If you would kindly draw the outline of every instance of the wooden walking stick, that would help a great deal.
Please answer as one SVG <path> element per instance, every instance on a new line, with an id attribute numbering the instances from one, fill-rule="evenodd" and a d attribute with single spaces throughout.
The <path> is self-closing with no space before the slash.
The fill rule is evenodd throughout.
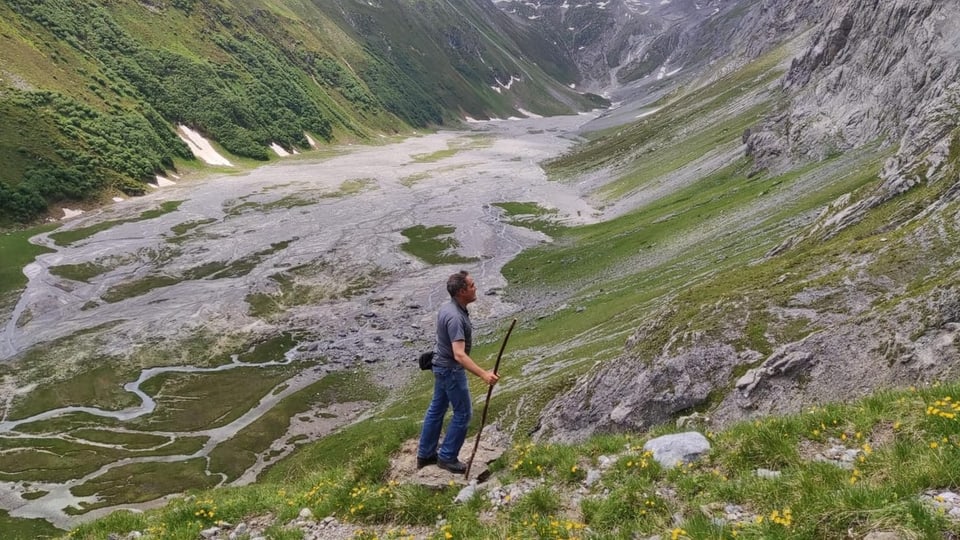
<path id="1" fill-rule="evenodd" d="M 486 421 L 487 410 L 494 385 L 489 385 L 485 401 L 481 418 L 481 424 L 476 437 L 474 446 L 465 472 L 464 479 L 468 481 L 473 461 L 479 445 L 482 431 Z M 495 375 L 497 374 L 501 358 L 508 340 L 518 319 L 514 318 L 505 336 L 497 357 L 493 371 Z"/>

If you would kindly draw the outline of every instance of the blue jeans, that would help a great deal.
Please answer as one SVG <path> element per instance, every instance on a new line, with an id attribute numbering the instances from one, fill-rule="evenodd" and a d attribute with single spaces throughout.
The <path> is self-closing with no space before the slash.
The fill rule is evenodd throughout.
<path id="1" fill-rule="evenodd" d="M 437 454 L 439 461 L 455 462 L 466 437 L 467 428 L 472 415 L 472 406 L 467 381 L 466 372 L 461 366 L 450 368 L 434 367 L 433 372 L 435 379 L 433 398 L 425 414 L 417 454 L 419 458 L 429 458 Z M 438 444 L 445 413 L 451 404 L 453 409 L 453 414 L 438 452 Z"/>

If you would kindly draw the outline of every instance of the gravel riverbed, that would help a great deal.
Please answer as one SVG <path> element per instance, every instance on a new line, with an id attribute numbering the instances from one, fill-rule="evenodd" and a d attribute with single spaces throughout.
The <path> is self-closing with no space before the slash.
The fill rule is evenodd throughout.
<path id="1" fill-rule="evenodd" d="M 499 270 L 522 249 L 550 240 L 539 232 L 506 224 L 497 202 L 531 202 L 556 211 L 554 218 L 570 224 L 594 222 L 600 216 L 573 184 L 548 181 L 539 163 L 574 145 L 574 132 L 595 114 L 476 123 L 461 131 L 442 131 L 377 146 L 351 146 L 332 157 L 297 156 L 250 171 L 189 180 L 66 221 L 57 233 L 117 220 L 121 222 L 63 247 L 46 233 L 31 240 L 54 249 L 23 269 L 30 281 L 0 333 L 0 361 L 12 359 L 36 346 L 80 333 L 91 335 L 103 356 L 122 357 L 147 344 L 173 344 L 195 333 L 269 335 L 292 329 L 306 330 L 306 336 L 290 356 L 324 359 L 324 367 L 313 371 L 314 381 L 328 371 L 364 365 L 370 367 L 379 384 L 389 387 L 403 384 L 412 373 L 413 351 L 430 344 L 435 310 L 446 299 L 445 276 L 462 268 L 473 273 L 482 292 L 472 311 L 482 336 L 484 323 L 524 311 L 523 300 L 506 301 L 499 293 L 505 282 Z M 42 518 L 64 528 L 115 509 L 105 507 L 78 517 L 63 511 L 67 506 L 94 499 L 71 497 L 69 488 L 107 473 L 115 464 L 108 464 L 82 478 L 59 483 L 0 482 L 0 507 L 15 517 Z M 431 265 L 404 251 L 402 230 L 419 225 L 453 227 L 458 254 L 471 262 Z M 266 317 L 251 312 L 251 294 L 279 295 L 282 275 L 292 276 L 315 300 L 300 299 Z M 363 404 L 344 405 L 327 425 L 292 425 L 315 438 L 363 415 Z M 103 271 L 85 280 L 67 279 L 50 270 L 66 265 L 93 265 Z M 182 201 L 175 210 L 145 220 L 141 214 L 169 201 Z M 137 294 L 117 294 L 131 283 L 161 282 Z M 252 413 L 230 428 L 237 431 L 256 419 Z M 20 496 L 29 490 L 49 492 L 31 500 Z M 195 276 L 221 266 L 232 272 Z M 302 373 L 295 385 L 308 385 L 310 378 Z M 223 441 L 232 435 L 221 428 L 216 436 Z M 252 482 L 255 470 L 238 481 Z M 165 461 L 197 455 L 156 458 Z M 261 403 L 257 411 L 269 410 L 269 403 Z M 8 399 L 0 422 L 7 420 Z M 67 358 L 56 369 L 69 369 Z M 30 388 L 14 385 L 19 394 Z"/>

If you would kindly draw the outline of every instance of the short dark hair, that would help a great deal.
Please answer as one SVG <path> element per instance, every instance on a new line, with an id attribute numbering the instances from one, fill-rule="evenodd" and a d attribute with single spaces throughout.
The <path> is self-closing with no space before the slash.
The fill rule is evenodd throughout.
<path id="1" fill-rule="evenodd" d="M 469 275 L 468 271 L 462 270 L 449 276 L 446 285 L 447 291 L 451 297 L 455 297 L 459 292 L 467 287 L 466 279 Z"/>

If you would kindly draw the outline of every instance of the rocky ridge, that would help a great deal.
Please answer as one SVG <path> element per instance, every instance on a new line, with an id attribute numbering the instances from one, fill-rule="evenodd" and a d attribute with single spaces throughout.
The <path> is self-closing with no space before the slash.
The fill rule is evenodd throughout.
<path id="1" fill-rule="evenodd" d="M 922 181 L 935 181 L 948 172 L 941 167 L 948 151 L 950 136 L 956 132 L 960 98 L 960 40 L 951 31 L 960 25 L 960 9 L 955 3 L 932 0 L 888 3 L 856 0 L 834 3 L 830 9 L 823 10 L 808 49 L 793 61 L 790 69 L 780 83 L 791 100 L 785 111 L 747 137 L 748 153 L 755 157 L 758 167 L 783 167 L 801 160 L 816 159 L 878 141 L 899 146 L 882 173 L 885 183 L 876 199 L 864 207 L 906 190 Z M 797 5 L 781 8 L 772 6 L 774 12 L 796 12 Z"/>
<path id="2" fill-rule="evenodd" d="M 880 142 L 892 146 L 878 183 L 865 193 L 849 194 L 837 200 L 814 222 L 767 256 L 774 259 L 806 241 L 829 238 L 862 219 L 871 209 L 919 185 L 938 193 L 918 207 L 894 214 L 876 250 L 842 254 L 811 275 L 785 274 L 766 285 L 768 290 L 790 291 L 785 300 L 768 300 L 758 307 L 747 298 L 704 307 L 686 323 L 667 323 L 677 308 L 668 306 L 644 321 L 626 344 L 624 354 L 581 378 L 572 390 L 554 399 L 541 415 L 540 439 L 578 441 L 595 432 L 642 430 L 693 410 L 708 410 L 715 427 L 757 415 L 796 412 L 804 405 L 862 396 L 881 388 L 927 383 L 959 375 L 960 290 L 956 286 L 960 261 L 954 251 L 935 247 L 949 245 L 958 216 L 945 205 L 957 199 L 956 145 L 958 141 L 960 45 L 950 29 L 960 26 L 960 8 L 954 3 L 932 0 L 915 3 L 848 0 L 818 7 L 811 3 L 761 2 L 751 16 L 756 20 L 786 20 L 798 32 L 806 31 L 805 18 L 814 17 L 808 47 L 794 60 L 779 85 L 788 99 L 784 109 L 744 137 L 757 168 L 783 169 Z M 772 350 L 764 353 L 744 344 L 751 315 L 772 321 L 769 326 L 783 328 L 792 322 L 810 329 L 801 336 L 779 338 L 766 332 Z M 651 351 L 646 344 L 665 332 L 667 343 Z M 821 278 L 833 272 L 845 273 L 844 279 L 825 283 Z M 918 253 L 913 261 L 897 253 Z M 921 275 L 926 287 L 916 287 Z"/>
<path id="3" fill-rule="evenodd" d="M 671 2 L 649 2 L 637 0 L 618 0 L 572 4 L 563 0 L 549 0 L 533 3 L 512 0 L 498 1 L 498 6 L 521 22 L 552 38 L 576 63 L 585 87 L 590 89 L 609 90 L 648 76 L 662 77 L 667 71 L 689 67 L 684 65 L 693 60 L 702 61 L 704 57 L 692 58 L 685 53 L 699 48 L 688 46 L 697 40 L 698 28 L 712 18 L 728 12 L 740 2 L 733 0 L 679 0 Z"/>

